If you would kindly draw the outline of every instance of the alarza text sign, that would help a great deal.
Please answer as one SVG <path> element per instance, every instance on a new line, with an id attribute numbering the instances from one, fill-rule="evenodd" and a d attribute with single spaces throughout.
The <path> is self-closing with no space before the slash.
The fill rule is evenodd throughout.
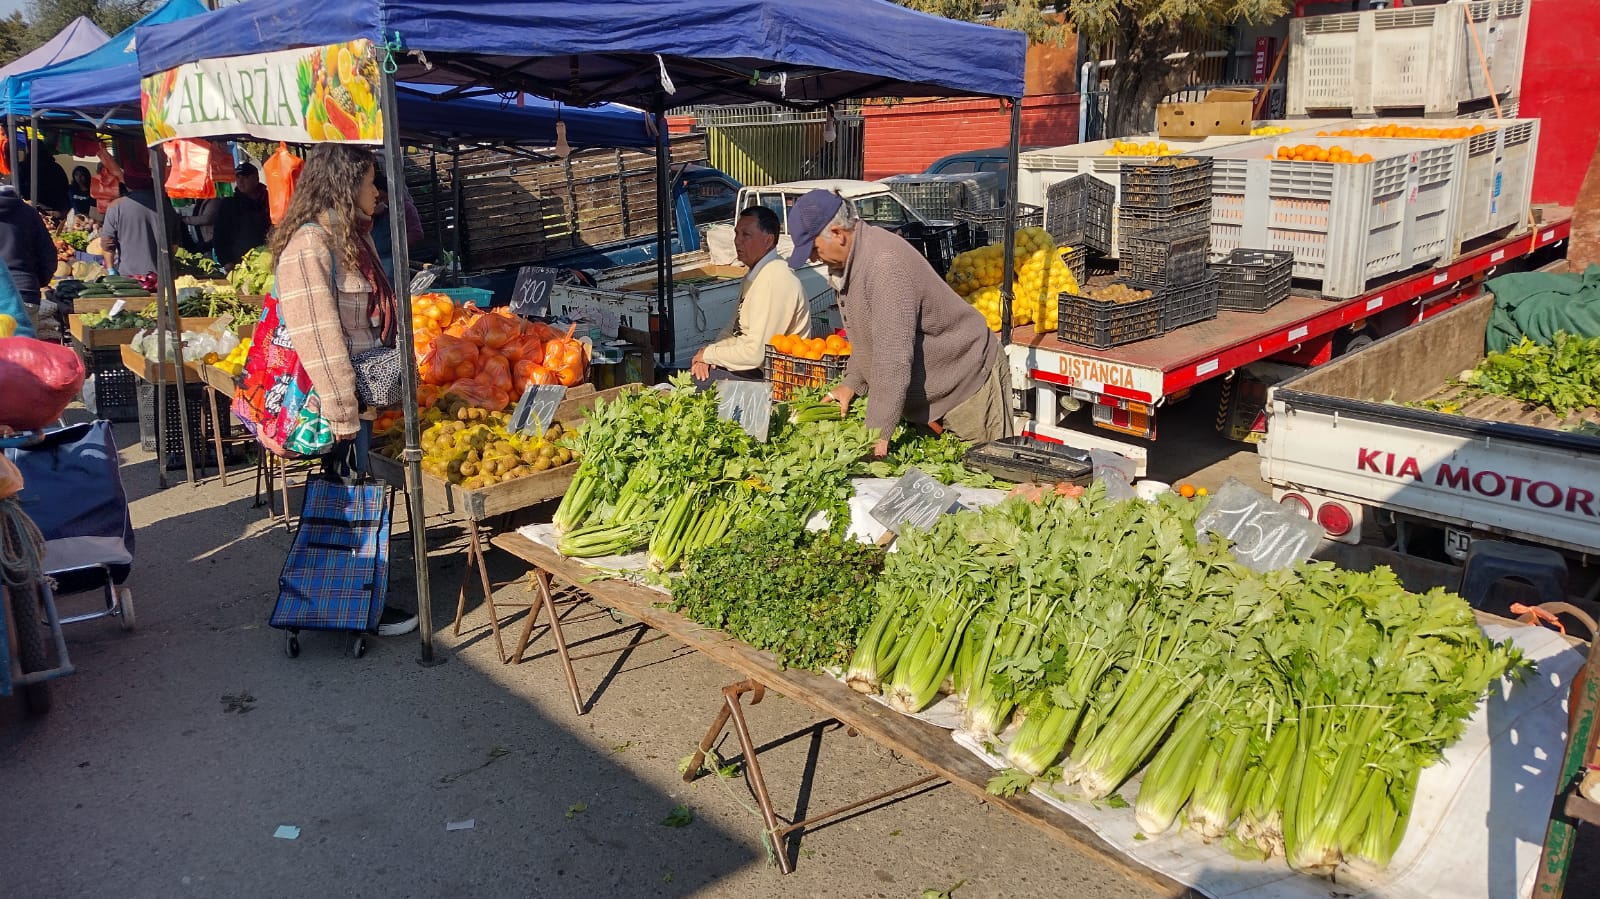
<path id="1" fill-rule="evenodd" d="M 1214 532 L 1233 541 L 1233 553 L 1240 562 L 1257 571 L 1266 571 L 1290 566 L 1309 557 L 1325 532 L 1321 525 L 1289 510 L 1231 477 L 1216 494 L 1196 523 L 1197 530 Z"/>

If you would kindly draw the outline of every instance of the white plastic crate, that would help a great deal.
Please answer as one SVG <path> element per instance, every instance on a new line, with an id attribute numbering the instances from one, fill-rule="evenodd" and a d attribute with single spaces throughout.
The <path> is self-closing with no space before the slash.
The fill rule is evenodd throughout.
<path id="1" fill-rule="evenodd" d="M 1019 155 L 1018 202 L 1043 207 L 1048 221 L 1048 189 L 1055 184 L 1081 174 L 1089 174 L 1112 185 L 1116 190 L 1111 248 L 1113 259 L 1120 242 L 1121 165 L 1126 162 L 1147 162 L 1158 157 L 1145 156 L 1105 155 L 1117 141 L 1111 139 L 1031 151 Z M 1158 142 L 1167 144 L 1168 148 L 1178 154 L 1263 140 L 1268 138 L 1249 135 L 1215 136 L 1193 141 L 1165 140 L 1147 135 L 1122 139 L 1134 143 Z"/>
<path id="2" fill-rule="evenodd" d="M 1529 227 L 1528 216 L 1539 127 L 1538 119 L 1410 119 L 1381 117 L 1374 119 L 1356 119 L 1330 123 L 1282 136 L 1286 142 L 1295 143 L 1318 132 L 1368 128 L 1391 124 L 1424 128 L 1441 128 L 1482 126 L 1487 130 L 1483 133 L 1453 140 L 1467 145 L 1466 160 L 1462 177 L 1457 179 L 1455 193 L 1458 244 L 1510 228 L 1509 234 L 1521 233 Z M 1427 137 L 1398 139 L 1436 141 L 1445 139 Z"/>
<path id="3" fill-rule="evenodd" d="M 1528 0 L 1477 0 L 1436 5 L 1367 11 L 1292 19 L 1290 26 L 1287 83 L 1287 111 L 1290 116 L 1305 116 L 1310 109 L 1348 110 L 1355 115 L 1371 115 L 1380 109 L 1419 108 L 1427 115 L 1455 115 L 1461 105 L 1497 94 L 1514 95 L 1519 91 L 1526 38 Z M 1486 60 L 1489 78 L 1483 75 Z"/>
<path id="4" fill-rule="evenodd" d="M 1213 158 L 1212 253 L 1221 255 L 1242 247 L 1293 252 L 1295 277 L 1321 282 L 1322 294 L 1335 299 L 1361 295 L 1371 279 L 1451 258 L 1458 253 L 1453 192 L 1465 166 L 1466 143 L 1282 136 L 1266 143 L 1204 151 Z M 1351 164 L 1272 159 L 1278 147 L 1301 144 L 1343 148 L 1357 155 L 1370 154 L 1374 162 Z"/>

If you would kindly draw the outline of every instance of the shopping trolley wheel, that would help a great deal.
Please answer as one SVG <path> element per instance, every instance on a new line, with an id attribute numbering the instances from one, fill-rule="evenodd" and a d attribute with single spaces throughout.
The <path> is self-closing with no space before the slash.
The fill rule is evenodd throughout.
<path id="1" fill-rule="evenodd" d="M 119 621 L 121 628 L 125 631 L 132 631 L 136 626 L 136 618 L 133 605 L 131 588 L 119 587 L 117 591 L 117 596 L 120 613 Z"/>
<path id="2" fill-rule="evenodd" d="M 288 657 L 293 658 L 297 658 L 300 653 L 300 646 L 297 635 L 291 633 L 287 635 L 285 651 Z"/>
<path id="3" fill-rule="evenodd" d="M 27 714 L 32 717 L 41 717 L 50 711 L 52 703 L 50 688 L 50 684 L 42 682 L 20 686 L 20 692 Z"/>
<path id="4" fill-rule="evenodd" d="M 353 637 L 350 649 L 350 653 L 357 659 L 361 658 L 364 654 L 366 650 L 366 642 L 363 635 L 358 634 Z"/>

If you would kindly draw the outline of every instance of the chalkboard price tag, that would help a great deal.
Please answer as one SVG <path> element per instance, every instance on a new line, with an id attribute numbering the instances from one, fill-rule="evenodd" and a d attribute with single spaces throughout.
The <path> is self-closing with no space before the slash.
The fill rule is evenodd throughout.
<path id="1" fill-rule="evenodd" d="M 565 398 L 567 387 L 560 385 L 529 385 L 516 406 L 508 423 L 508 430 L 513 433 L 525 434 L 542 437 L 548 430 L 553 422 L 558 408 Z"/>
<path id="2" fill-rule="evenodd" d="M 1206 509 L 1196 522 L 1197 531 L 1217 533 L 1233 542 L 1232 552 L 1239 562 L 1256 571 L 1267 571 L 1287 567 L 1309 558 L 1323 537 L 1324 529 L 1320 524 L 1295 513 L 1234 478 L 1229 478 L 1217 493 L 1212 496 Z"/>
<path id="3" fill-rule="evenodd" d="M 717 381 L 719 418 L 737 423 L 754 439 L 764 443 L 769 438 L 772 386 L 769 381 Z"/>
<path id="4" fill-rule="evenodd" d="M 903 527 L 910 526 L 925 530 L 932 527 L 942 515 L 960 511 L 962 507 L 955 489 L 941 483 L 916 468 L 908 470 L 870 511 L 871 516 L 891 532 L 898 534 Z"/>
<path id="5" fill-rule="evenodd" d="M 550 308 L 550 293 L 558 273 L 558 269 L 536 266 L 524 266 L 519 269 L 513 290 L 510 305 L 511 312 L 516 315 L 535 317 L 548 316 Z"/>

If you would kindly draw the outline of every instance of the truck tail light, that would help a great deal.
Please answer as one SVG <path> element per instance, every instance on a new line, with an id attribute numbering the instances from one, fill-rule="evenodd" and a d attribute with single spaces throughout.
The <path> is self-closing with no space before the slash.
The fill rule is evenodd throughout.
<path id="1" fill-rule="evenodd" d="M 1342 537 L 1350 532 L 1354 524 L 1353 515 L 1341 505 L 1333 502 L 1323 503 L 1318 509 L 1316 519 L 1330 537 Z"/>
<path id="2" fill-rule="evenodd" d="M 1251 424 L 1250 432 L 1264 434 L 1267 428 L 1265 410 L 1258 412 Z"/>
<path id="3" fill-rule="evenodd" d="M 1287 493 L 1279 500 L 1279 504 L 1288 510 L 1309 520 L 1313 518 L 1311 503 L 1305 498 L 1295 493 Z"/>

